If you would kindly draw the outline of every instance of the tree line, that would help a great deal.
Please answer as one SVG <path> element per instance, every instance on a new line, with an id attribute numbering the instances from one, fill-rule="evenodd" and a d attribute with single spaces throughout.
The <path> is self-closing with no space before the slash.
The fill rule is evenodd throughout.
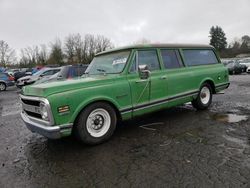
<path id="1" fill-rule="evenodd" d="M 210 41 L 210 45 L 214 46 L 219 52 L 221 57 L 228 58 L 236 57 L 237 55 L 244 54 L 248 54 L 250 57 L 250 36 L 246 35 L 245 35 L 240 38 L 235 38 L 234 41 L 229 44 L 228 44 L 227 40 L 226 35 L 222 28 L 218 26 L 212 26 L 209 33 Z"/>
<path id="2" fill-rule="evenodd" d="M 20 50 L 19 60 L 17 60 L 15 51 L 4 41 L 0 39 L 0 66 L 5 67 L 12 64 L 17 64 L 21 67 L 33 67 L 37 65 L 57 65 L 61 66 L 67 64 L 89 64 L 93 58 L 95 54 L 105 50 L 110 49 L 114 47 L 110 39 L 106 38 L 105 36 L 99 35 L 96 36 L 91 34 L 84 35 L 83 37 L 79 34 L 71 34 L 66 37 L 63 43 L 60 39 L 56 39 L 48 45 L 42 44 L 44 45 L 39 45 L 27 47 Z"/>
<path id="3" fill-rule="evenodd" d="M 46 44 L 27 47 L 20 50 L 19 58 L 18 59 L 14 49 L 9 46 L 7 42 L 0 40 L 0 66 L 4 67 L 12 65 L 17 65 L 20 67 L 33 67 L 37 65 L 59 65 L 61 66 L 67 64 L 89 64 L 92 60 L 95 54 L 102 51 L 113 48 L 114 46 L 110 39 L 106 38 L 105 36 L 88 34 L 82 36 L 79 34 L 71 34 L 64 38 L 63 42 L 59 39 L 57 39 L 47 45 Z M 221 57 L 235 57 L 240 54 L 250 54 L 250 36 L 245 35 L 240 38 L 236 38 L 229 45 L 227 41 L 226 35 L 222 28 L 218 26 L 211 26 L 209 33 L 210 41 L 210 45 L 214 46 L 218 51 Z M 142 43 L 149 42 L 149 40 L 143 38 L 135 43 Z"/>

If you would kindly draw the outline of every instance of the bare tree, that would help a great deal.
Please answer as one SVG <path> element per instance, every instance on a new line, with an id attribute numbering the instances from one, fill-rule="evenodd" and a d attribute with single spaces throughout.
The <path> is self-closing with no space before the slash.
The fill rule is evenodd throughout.
<path id="1" fill-rule="evenodd" d="M 65 46 L 64 48 L 68 63 L 72 64 L 73 63 L 90 63 L 96 53 L 100 52 L 113 47 L 111 41 L 107 38 L 103 36 L 99 35 L 95 37 L 94 35 L 88 34 L 83 37 L 85 38 L 82 38 L 80 34 L 72 34 L 67 37 L 66 38 L 65 42 Z"/>
<path id="2" fill-rule="evenodd" d="M 84 41 L 84 60 L 86 63 L 90 63 L 93 58 L 95 54 L 95 39 L 94 35 L 88 34 L 86 36 L 85 34 Z"/>
<path id="3" fill-rule="evenodd" d="M 49 57 L 48 54 L 47 48 L 45 44 L 40 45 L 40 48 L 38 48 L 37 59 L 37 63 L 42 65 L 46 65 Z"/>
<path id="4" fill-rule="evenodd" d="M 36 65 L 46 65 L 48 60 L 48 54 L 46 45 L 40 45 L 40 47 L 38 46 L 29 47 L 22 49 L 21 50 L 21 57 L 19 62 L 21 66 L 28 66 L 30 67 Z"/>
<path id="5" fill-rule="evenodd" d="M 74 59 L 75 53 L 74 47 L 75 43 L 74 39 L 74 35 L 70 35 L 66 37 L 65 42 L 65 46 L 64 48 L 66 57 L 69 64 L 70 64 L 74 63 Z"/>
<path id="6" fill-rule="evenodd" d="M 15 51 L 8 46 L 10 45 L 6 44 L 8 43 L 2 40 L 0 40 L 0 65 L 4 66 L 2 67 L 7 67 L 5 66 L 14 62 L 16 58 L 15 55 Z"/>
<path id="7" fill-rule="evenodd" d="M 107 38 L 101 35 L 99 35 L 95 38 L 96 48 L 96 53 L 98 53 L 104 51 L 108 49 L 110 49 L 114 47 L 110 39 Z"/>

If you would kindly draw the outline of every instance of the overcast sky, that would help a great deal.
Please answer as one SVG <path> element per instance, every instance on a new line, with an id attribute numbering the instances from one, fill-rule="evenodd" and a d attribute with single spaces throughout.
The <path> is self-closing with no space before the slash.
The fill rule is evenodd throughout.
<path id="1" fill-rule="evenodd" d="M 167 43 L 209 43 L 209 30 L 212 25 L 220 25 L 225 32 L 229 43 L 236 37 L 240 37 L 245 34 L 250 35 L 250 0 L 149 0 L 50 0 L 0 0 L 0 40 L 5 40 L 13 48 L 18 49 L 33 45 L 46 44 L 55 40 L 56 37 L 62 39 L 69 34 L 75 33 L 79 33 L 83 35 L 88 33 L 93 34 L 100 34 L 110 38 L 116 46 L 120 46 L 130 44 L 145 37 L 152 42 Z"/>

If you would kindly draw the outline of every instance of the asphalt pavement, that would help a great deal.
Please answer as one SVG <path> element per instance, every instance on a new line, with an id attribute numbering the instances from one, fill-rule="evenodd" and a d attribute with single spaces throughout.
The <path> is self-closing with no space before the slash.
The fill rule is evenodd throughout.
<path id="1" fill-rule="evenodd" d="M 18 97 L 19 90 L 14 87 L 0 93 L 0 187 L 78 187 L 200 187 L 250 187 L 250 74 L 230 76 L 231 86 L 222 94 L 213 96 L 213 103 L 207 111 L 197 111 L 189 104 L 151 114 L 129 121 L 119 123 L 114 135 L 108 142 L 97 146 L 86 146 L 71 137 L 58 140 L 49 140 L 39 135 L 32 133 L 26 128 L 19 115 L 21 107 Z"/>

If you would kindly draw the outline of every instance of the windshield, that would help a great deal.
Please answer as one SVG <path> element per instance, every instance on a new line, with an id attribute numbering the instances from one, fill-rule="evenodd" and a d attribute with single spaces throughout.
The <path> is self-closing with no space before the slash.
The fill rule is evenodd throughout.
<path id="1" fill-rule="evenodd" d="M 36 76 L 37 74 L 38 76 L 43 73 L 45 69 L 42 69 L 33 74 L 34 75 Z"/>
<path id="2" fill-rule="evenodd" d="M 87 69 L 85 73 L 90 74 L 114 74 L 122 72 L 123 68 L 124 68 L 130 53 L 130 51 L 123 51 L 121 52 L 116 52 L 108 54 L 101 55 L 94 58 L 91 63 Z"/>

